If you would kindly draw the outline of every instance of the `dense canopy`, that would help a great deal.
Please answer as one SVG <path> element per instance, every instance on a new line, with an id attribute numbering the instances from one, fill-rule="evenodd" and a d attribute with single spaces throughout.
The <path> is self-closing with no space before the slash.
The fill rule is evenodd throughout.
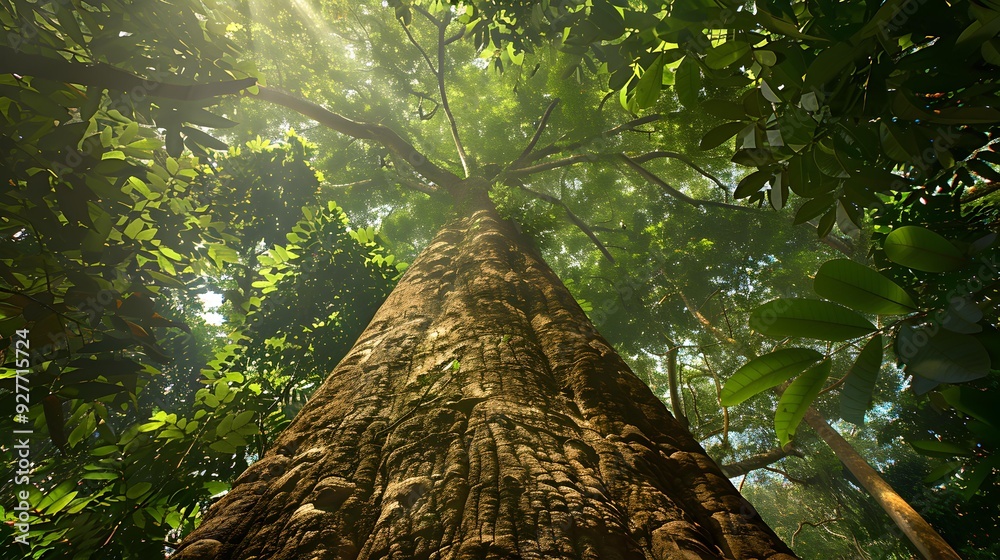
<path id="1" fill-rule="evenodd" d="M 997 557 L 1000 363 L 998 233 L 1000 5 L 996 2 L 726 0 L 489 2 L 292 0 L 260 1 L 13 0 L 0 2 L 0 128 L 0 333 L 5 347 L 0 382 L 7 475 L 2 485 L 5 551 L 19 558 L 140 558 L 173 553 L 247 468 L 262 461 L 373 319 L 394 312 L 382 305 L 417 257 L 432 269 L 435 234 L 489 204 L 517 231 L 629 367 L 607 375 L 638 376 L 796 554 L 803 558 L 906 558 L 948 545 L 964 558 Z M 406 428 L 415 410 L 452 390 L 421 384 L 414 407 L 372 433 Z M 414 288 L 395 300 L 400 324 L 422 313 Z M 456 373 L 471 362 L 448 355 L 433 357 Z M 909 530 L 908 508 L 928 529 Z M 498 348 L 521 344 L 500 333 Z"/>

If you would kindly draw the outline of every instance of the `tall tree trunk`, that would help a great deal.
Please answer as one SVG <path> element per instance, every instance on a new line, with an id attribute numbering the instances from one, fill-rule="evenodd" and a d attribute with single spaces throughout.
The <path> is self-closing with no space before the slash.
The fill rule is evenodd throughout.
<path id="1" fill-rule="evenodd" d="M 594 328 L 555 274 L 488 202 L 480 201 L 477 209 L 445 226 L 411 267 L 354 346 L 271 449 L 236 481 L 232 490 L 209 510 L 202 525 L 185 539 L 174 559 L 444 559 L 585 558 L 620 559 L 795 558 L 692 438 Z"/>
<path id="2" fill-rule="evenodd" d="M 804 419 L 830 447 L 841 461 L 890 517 L 899 529 L 920 553 L 922 557 L 928 560 L 962 560 L 956 551 L 924 520 L 922 516 L 885 481 L 844 438 L 829 425 L 824 417 L 814 407 L 808 407 Z"/>

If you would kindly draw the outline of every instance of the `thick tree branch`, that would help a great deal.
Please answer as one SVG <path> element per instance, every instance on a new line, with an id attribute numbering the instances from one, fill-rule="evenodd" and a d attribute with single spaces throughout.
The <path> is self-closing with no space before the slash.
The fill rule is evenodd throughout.
<path id="1" fill-rule="evenodd" d="M 576 216 L 564 202 L 558 198 L 551 195 L 533 190 L 525 186 L 518 184 L 517 186 L 522 190 L 546 201 L 563 208 L 569 220 L 588 236 L 609 261 L 614 262 L 616 261 L 602 242 L 597 237 L 586 223 Z"/>
<path id="2" fill-rule="evenodd" d="M 398 181 L 404 186 L 410 189 L 427 194 L 431 196 L 442 194 L 441 190 L 412 178 L 401 176 L 403 175 L 397 175 Z"/>
<path id="3" fill-rule="evenodd" d="M 618 157 L 630 167 L 641 175 L 647 180 L 657 185 L 669 195 L 682 201 L 697 207 L 703 207 L 707 206 L 755 212 L 756 209 L 748 207 L 713 201 L 709 201 L 691 198 L 668 184 L 657 176 L 645 168 L 633 159 L 623 154 Z"/>
<path id="4" fill-rule="evenodd" d="M 790 455 L 801 457 L 803 456 L 801 452 L 793 447 L 788 453 L 780 448 L 776 448 L 760 453 L 739 461 L 721 466 L 722 471 L 727 477 L 732 478 L 747 474 L 755 470 L 765 468 L 782 459 Z"/>
<path id="5" fill-rule="evenodd" d="M 397 160 L 408 162 L 421 176 L 438 185 L 453 184 L 460 181 L 459 177 L 431 162 L 412 145 L 392 130 L 382 125 L 355 121 L 332 112 L 317 104 L 265 87 L 260 87 L 256 98 L 289 108 L 334 130 L 356 138 L 374 140 L 387 148 Z"/>
<path id="6" fill-rule="evenodd" d="M 86 64 L 20 52 L 7 47 L 0 47 L 0 74 L 8 73 L 31 76 L 47 80 L 92 86 L 119 91 L 140 91 L 147 96 L 179 100 L 196 100 L 237 93 L 256 84 L 256 78 L 250 78 L 205 84 L 178 85 L 145 78 L 103 63 Z"/>
<path id="7" fill-rule="evenodd" d="M 540 119 L 533 136 L 526 147 L 519 156 L 510 166 L 512 168 L 517 168 L 527 161 L 531 153 L 541 136 L 551 114 L 560 101 L 560 98 L 555 98 L 548 106 Z"/>

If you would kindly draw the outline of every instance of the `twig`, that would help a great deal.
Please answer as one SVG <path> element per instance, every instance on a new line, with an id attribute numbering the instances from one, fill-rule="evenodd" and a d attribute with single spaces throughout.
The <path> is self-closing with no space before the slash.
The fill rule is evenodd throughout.
<path id="1" fill-rule="evenodd" d="M 658 158 L 669 158 L 678 160 L 685 164 L 713 182 L 723 191 L 726 202 L 729 198 L 729 190 L 721 180 L 703 169 L 686 156 L 675 152 L 665 151 L 655 151 L 632 158 L 636 163 L 643 163 L 650 160 Z"/>
<path id="2" fill-rule="evenodd" d="M 694 199 L 688 196 L 671 186 L 627 155 L 621 154 L 619 158 L 649 181 L 657 185 L 669 195 L 689 204 L 698 207 L 710 206 L 744 211 L 757 212 L 755 208 L 748 207 L 713 201 Z"/>
<path id="3" fill-rule="evenodd" d="M 803 528 L 807 525 L 817 528 L 823 525 L 841 520 L 841 517 L 837 517 L 818 521 L 820 522 L 800 521 L 797 528 L 792 534 L 789 545 L 794 548 L 796 538 Z"/>
<path id="4" fill-rule="evenodd" d="M 543 132 L 547 122 L 556 106 L 560 103 L 560 98 L 555 98 L 548 106 L 540 119 L 533 136 L 526 147 L 519 156 L 510 166 L 513 168 L 519 167 L 522 163 L 526 162 L 531 153 L 541 136 Z"/>
<path id="5" fill-rule="evenodd" d="M 534 162 L 553 154 L 575 150 L 598 138 L 607 138 L 619 134 L 623 132 L 632 130 L 641 125 L 656 121 L 660 119 L 662 115 L 653 114 L 630 121 L 603 132 L 598 135 L 589 137 L 582 140 L 561 146 L 554 143 L 547 146 L 536 152 L 530 161 Z"/>
<path id="6" fill-rule="evenodd" d="M 551 195 L 533 190 L 523 185 L 518 184 L 517 186 L 524 191 L 553 204 L 561 207 L 564 209 L 569 220 L 588 236 L 609 261 L 614 262 L 616 261 L 602 242 L 597 237 L 586 223 L 576 216 L 564 202 L 558 198 Z"/>
<path id="7" fill-rule="evenodd" d="M 430 21 L 438 30 L 437 69 L 435 73 L 432 65 L 432 71 L 437 79 L 442 106 L 448 119 L 454 143 L 466 178 L 470 176 L 467 160 L 467 156 L 459 134 L 456 120 L 449 104 L 444 80 L 445 74 L 445 46 L 452 40 L 445 38 L 446 29 L 451 20 L 450 11 L 446 18 L 439 20 L 432 15 L 424 8 L 418 5 L 413 5 L 415 9 Z M 429 57 L 419 46 L 404 25 L 407 35 L 414 44 L 418 46 L 426 61 L 431 64 Z"/>

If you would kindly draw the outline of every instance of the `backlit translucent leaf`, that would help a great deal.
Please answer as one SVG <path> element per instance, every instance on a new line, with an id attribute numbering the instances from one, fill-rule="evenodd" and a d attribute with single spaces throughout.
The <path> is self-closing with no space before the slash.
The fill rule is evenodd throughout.
<path id="1" fill-rule="evenodd" d="M 801 337 L 832 341 L 841 341 L 866 335 L 877 330 L 868 320 L 851 310 L 832 302 L 803 299 L 776 299 L 755 309 L 751 315 L 751 326 L 759 332 L 772 337 Z"/>
<path id="2" fill-rule="evenodd" d="M 884 249 L 887 257 L 892 261 L 912 269 L 930 272 L 945 272 L 962 267 L 966 262 L 962 253 L 948 240 L 934 232 L 925 228 L 917 226 L 906 226 L 896 229 L 889 234 L 884 243 Z"/>
<path id="3" fill-rule="evenodd" d="M 814 288 L 817 294 L 825 298 L 847 306 L 857 311 L 880 314 L 902 314 L 914 311 L 917 305 L 906 291 L 890 280 L 876 271 L 858 263 L 845 259 L 836 259 L 824 263 L 817 272 L 814 282 Z"/>
<path id="4" fill-rule="evenodd" d="M 881 335 L 877 335 L 870 340 L 858 355 L 848 374 L 841 392 L 840 405 L 842 418 L 857 425 L 863 425 L 865 414 L 871 402 L 874 389 L 883 358 L 883 339 Z"/>
<path id="5" fill-rule="evenodd" d="M 775 428 L 780 444 L 783 446 L 789 443 L 805 413 L 822 388 L 831 371 L 831 364 L 830 360 L 824 360 L 795 379 L 784 392 L 778 402 L 774 420 Z"/>
<path id="6" fill-rule="evenodd" d="M 737 370 L 726 382 L 721 393 L 722 406 L 734 406 L 763 391 L 778 385 L 800 373 L 824 356 L 815 350 L 804 348 L 790 348 L 780 350 L 755 358 Z"/>

